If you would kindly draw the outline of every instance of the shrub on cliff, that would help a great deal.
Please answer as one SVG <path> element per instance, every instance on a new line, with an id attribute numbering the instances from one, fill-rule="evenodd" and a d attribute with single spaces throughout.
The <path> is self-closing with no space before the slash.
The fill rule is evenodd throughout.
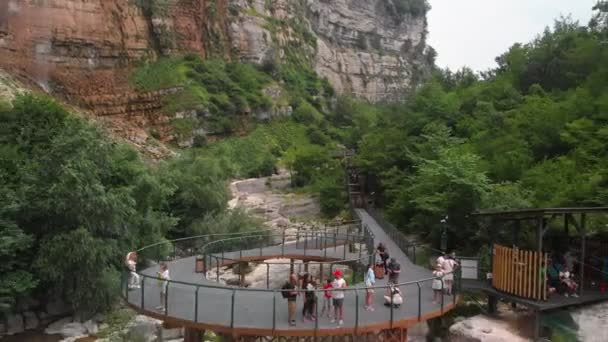
<path id="1" fill-rule="evenodd" d="M 178 237 L 191 232 L 185 228 L 210 214 L 222 215 L 228 198 L 225 182 L 227 175 L 215 162 L 204 159 L 194 163 L 187 159 L 175 159 L 169 166 L 153 169 L 144 164 L 132 148 L 107 139 L 102 131 L 68 112 L 57 103 L 47 98 L 28 95 L 19 97 L 13 103 L 13 107 L 0 110 L 0 241 L 0 309 L 9 309 L 19 297 L 35 292 L 45 296 L 47 291 L 60 294 L 77 311 L 88 313 L 108 309 L 117 298 L 122 262 L 126 251 L 162 240 L 167 236 Z M 254 228 L 244 226 L 239 229 Z"/>
<path id="2" fill-rule="evenodd" d="M 231 132 L 239 127 L 239 121 L 238 116 L 269 109 L 272 105 L 270 98 L 264 94 L 263 90 L 266 85 L 270 83 L 271 78 L 251 65 L 235 62 L 227 62 L 218 59 L 204 60 L 196 55 L 190 54 L 183 57 L 164 58 L 154 63 L 144 65 L 136 69 L 131 78 L 135 86 L 142 91 L 158 90 L 178 86 L 184 89 L 174 94 L 165 95 L 165 110 L 170 112 L 189 111 L 194 111 L 201 120 L 199 120 L 203 127 L 215 133 Z"/>

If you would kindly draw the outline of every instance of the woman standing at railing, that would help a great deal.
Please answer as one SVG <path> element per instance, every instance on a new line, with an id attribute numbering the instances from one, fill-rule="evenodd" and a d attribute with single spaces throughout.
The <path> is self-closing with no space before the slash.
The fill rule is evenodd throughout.
<path id="1" fill-rule="evenodd" d="M 170 279 L 169 270 L 167 264 L 163 262 L 160 266 L 160 270 L 161 271 L 157 272 L 158 282 L 160 289 L 160 305 L 156 308 L 160 311 L 165 311 L 166 309 L 165 305 L 167 292 L 168 283 Z"/>
<path id="2" fill-rule="evenodd" d="M 384 244 L 380 242 L 377 248 L 377 251 L 380 256 L 384 270 L 384 274 L 387 275 L 388 273 L 388 267 L 387 262 L 389 258 L 389 255 L 388 250 Z"/>
<path id="3" fill-rule="evenodd" d="M 305 322 L 308 320 L 313 321 L 317 320 L 313 313 L 315 308 L 316 297 L 315 292 L 315 283 L 313 278 L 310 274 L 306 273 L 303 278 L 302 287 L 305 290 L 304 295 L 305 296 L 303 309 L 302 312 L 302 321 Z"/>
<path id="4" fill-rule="evenodd" d="M 455 253 L 453 251 L 452 254 L 444 258 L 441 265 L 444 273 L 444 278 L 446 290 L 446 295 L 452 295 L 453 284 L 454 278 L 454 271 L 458 264 L 454 257 Z"/>
<path id="5" fill-rule="evenodd" d="M 435 266 L 435 271 L 434 269 L 433 274 L 436 278 L 435 278 L 432 283 L 432 287 L 434 294 L 433 299 L 433 303 L 437 304 L 440 303 L 441 298 L 443 295 L 444 284 L 443 282 L 444 276 L 445 274 L 441 264 L 437 263 Z"/>
<path id="6" fill-rule="evenodd" d="M 373 268 L 374 266 L 373 264 L 369 264 L 365 279 L 366 291 L 365 310 L 374 312 L 373 304 L 373 300 L 374 290 L 372 287 L 375 283 L 375 273 Z"/>
<path id="7" fill-rule="evenodd" d="M 129 276 L 128 289 L 135 289 L 140 288 L 140 278 L 136 271 L 137 257 L 137 253 L 133 251 L 127 254 L 125 260 L 125 265 L 129 271 Z"/>

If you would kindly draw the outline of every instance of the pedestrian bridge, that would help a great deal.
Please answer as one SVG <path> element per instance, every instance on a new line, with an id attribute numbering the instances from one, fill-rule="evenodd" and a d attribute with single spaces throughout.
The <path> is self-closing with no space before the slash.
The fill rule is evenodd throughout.
<path id="1" fill-rule="evenodd" d="M 354 209 L 356 221 L 311 231 L 299 231 L 294 234 L 263 232 L 201 236 L 152 245 L 139 250 L 140 264 L 146 265 L 138 271 L 142 279 L 140 288 L 129 290 L 123 281 L 123 294 L 129 306 L 141 313 L 162 320 L 171 325 L 187 327 L 186 340 L 200 338 L 200 331 L 208 330 L 242 340 L 262 340 L 280 336 L 286 339 L 305 339 L 326 336 L 341 336 L 349 340 L 365 336 L 377 341 L 404 341 L 407 337 L 407 328 L 419 322 L 440 316 L 456 306 L 455 296 L 444 296 L 439 303 L 433 303 L 432 278 L 431 271 L 412 262 L 406 253 L 412 255 L 404 246 L 405 239 L 393 231 L 385 231 L 379 222 L 364 209 Z M 270 287 L 271 267 L 268 263 L 266 289 L 229 286 L 218 282 L 220 267 L 250 261 L 260 261 L 281 258 L 304 261 L 305 268 L 315 266 L 327 270 L 344 269 L 352 270 L 352 277 L 345 295 L 344 308 L 344 325 L 338 326 L 325 318 L 303 324 L 299 315 L 296 327 L 289 326 L 287 320 L 287 305 L 279 289 Z M 398 285 L 404 297 L 404 304 L 397 308 L 390 308 L 382 305 L 387 288 L 387 278 L 377 280 L 374 293 L 375 312 L 364 310 L 365 288 L 363 284 L 363 275 L 369 262 L 373 260 L 374 246 L 381 242 L 387 246 L 391 257 L 395 257 L 402 266 Z M 159 281 L 156 276 L 159 260 L 167 260 L 171 276 L 166 296 L 161 298 Z M 317 291 L 318 302 L 317 311 L 322 302 L 323 292 Z M 289 275 L 272 272 L 272 276 L 287 279 Z M 302 300 L 298 299 L 300 308 Z"/>

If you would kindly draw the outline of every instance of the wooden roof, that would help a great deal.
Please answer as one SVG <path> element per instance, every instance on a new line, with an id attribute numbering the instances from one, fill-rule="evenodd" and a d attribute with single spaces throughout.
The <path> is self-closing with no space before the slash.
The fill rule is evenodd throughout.
<path id="1" fill-rule="evenodd" d="M 501 219 L 510 220 L 533 219 L 541 218 L 546 216 L 550 216 L 564 214 L 589 213 L 595 213 L 604 212 L 608 213 L 608 207 L 572 207 L 570 208 L 540 208 L 520 209 L 498 210 L 479 211 L 472 213 L 472 216 L 479 217 L 491 217 Z"/>

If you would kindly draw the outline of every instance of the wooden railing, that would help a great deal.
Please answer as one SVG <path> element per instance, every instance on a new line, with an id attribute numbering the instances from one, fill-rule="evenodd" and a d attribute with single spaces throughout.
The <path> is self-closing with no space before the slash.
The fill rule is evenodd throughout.
<path id="1" fill-rule="evenodd" d="M 548 253 L 540 253 L 535 251 L 521 250 L 514 248 L 510 248 L 498 245 L 494 245 L 494 249 L 492 273 L 493 277 L 492 282 L 493 287 L 499 290 L 518 296 L 535 300 L 547 300 L 546 268 Z"/>

